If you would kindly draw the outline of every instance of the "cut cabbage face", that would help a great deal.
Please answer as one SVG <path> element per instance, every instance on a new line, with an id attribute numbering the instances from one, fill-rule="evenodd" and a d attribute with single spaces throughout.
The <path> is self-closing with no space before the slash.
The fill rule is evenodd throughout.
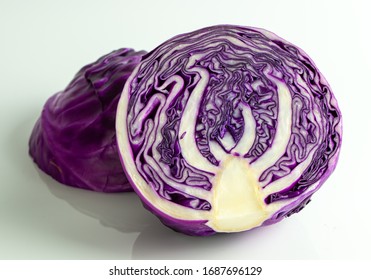
<path id="1" fill-rule="evenodd" d="M 219 232 L 237 232 L 275 223 L 302 209 L 335 168 L 340 149 L 342 129 L 340 110 L 328 83 L 305 52 L 272 33 L 258 28 L 224 25 L 206 28 L 177 36 L 165 42 L 146 55 L 130 76 L 124 88 L 117 110 L 116 129 L 120 156 L 128 178 L 146 207 L 166 225 L 177 231 L 192 235 L 209 235 Z"/>

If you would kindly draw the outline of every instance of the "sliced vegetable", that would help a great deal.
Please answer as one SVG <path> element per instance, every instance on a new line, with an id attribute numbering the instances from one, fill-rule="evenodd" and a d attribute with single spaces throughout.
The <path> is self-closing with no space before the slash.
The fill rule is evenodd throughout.
<path id="1" fill-rule="evenodd" d="M 219 232 L 237 232 L 275 223 L 301 210 L 333 171 L 338 158 L 342 131 L 341 116 L 337 103 L 328 83 L 307 54 L 297 47 L 268 31 L 256 28 L 227 25 L 206 28 L 174 37 L 147 54 L 135 69 L 126 83 L 119 103 L 116 121 L 116 129 L 121 159 L 129 180 L 146 207 L 161 219 L 164 224 L 178 231 L 192 235 L 209 235 Z"/>
<path id="2" fill-rule="evenodd" d="M 79 71 L 64 91 L 59 92 L 48 99 L 44 107 L 40 118 L 36 123 L 29 141 L 29 153 L 40 168 L 61 183 L 80 188 L 104 192 L 119 192 L 132 190 L 123 172 L 118 154 L 115 132 L 115 119 L 118 100 L 127 79 L 144 54 L 144 51 L 136 52 L 132 49 L 124 48 L 112 52 L 102 57 L 95 62 L 85 66 Z"/>

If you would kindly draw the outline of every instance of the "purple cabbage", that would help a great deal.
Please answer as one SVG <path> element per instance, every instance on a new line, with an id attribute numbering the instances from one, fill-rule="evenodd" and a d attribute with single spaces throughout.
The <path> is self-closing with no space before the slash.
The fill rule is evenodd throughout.
<path id="1" fill-rule="evenodd" d="M 42 111 L 41 117 L 37 121 L 31 135 L 29 143 L 29 152 L 39 168 L 60 182 L 70 186 L 102 192 L 123 192 L 132 190 L 123 171 L 118 154 L 115 131 L 115 120 L 117 105 L 121 92 L 128 77 L 146 52 L 142 51 L 138 52 L 128 48 L 124 48 L 112 52 L 100 58 L 95 62 L 85 66 L 78 72 L 64 91 L 59 92 L 48 99 Z"/>
<path id="2" fill-rule="evenodd" d="M 219 25 L 176 36 L 165 42 L 146 55 L 130 76 L 124 88 L 117 110 L 116 131 L 121 160 L 128 178 L 146 208 L 158 216 L 163 223 L 175 230 L 191 235 L 211 235 L 217 232 L 237 232 L 275 223 L 303 209 L 335 168 L 340 150 L 342 131 L 341 113 L 328 83 L 307 54 L 302 50 L 274 34 L 262 29 L 228 25 Z"/>

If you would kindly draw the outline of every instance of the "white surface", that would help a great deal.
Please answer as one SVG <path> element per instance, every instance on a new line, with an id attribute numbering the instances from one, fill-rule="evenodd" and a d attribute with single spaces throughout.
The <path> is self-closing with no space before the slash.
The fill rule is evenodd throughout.
<path id="1" fill-rule="evenodd" d="M 370 82 L 371 60 L 369 28 L 371 24 L 368 1 L 201 1 L 182 1 L 0 1 L 0 83 L 1 87 L 0 188 L 0 259 L 369 259 L 371 228 L 370 210 L 371 184 L 369 179 L 370 169 L 371 126 L 370 121 L 371 87 Z M 303 211 L 276 225 L 242 233 L 201 238 L 185 236 L 168 229 L 143 208 L 134 194 L 100 194 L 64 187 L 39 171 L 27 154 L 28 137 L 47 97 L 64 87 L 81 67 L 114 49 L 125 47 L 150 50 L 166 39 L 176 34 L 219 23 L 225 23 L 256 26 L 268 29 L 302 48 L 311 56 L 330 83 L 340 105 L 344 119 L 344 140 L 338 168 Z"/>

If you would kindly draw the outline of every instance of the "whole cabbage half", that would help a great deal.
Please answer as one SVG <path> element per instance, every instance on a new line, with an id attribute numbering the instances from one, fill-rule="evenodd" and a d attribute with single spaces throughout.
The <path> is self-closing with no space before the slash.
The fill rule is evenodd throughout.
<path id="1" fill-rule="evenodd" d="M 117 110 L 116 129 L 120 154 L 127 176 L 146 208 L 159 217 L 163 223 L 177 231 L 192 235 L 209 235 L 219 232 L 237 232 L 275 223 L 301 210 L 333 171 L 338 158 L 342 132 L 341 116 L 338 105 L 328 83 L 307 54 L 302 50 L 274 34 L 263 29 L 228 25 L 219 25 L 176 36 L 165 42 L 146 55 L 130 76 L 124 88 Z"/>
<path id="2" fill-rule="evenodd" d="M 117 105 L 121 92 L 128 77 L 146 52 L 142 51 L 138 52 L 128 48 L 124 48 L 112 52 L 100 58 L 95 62 L 85 66 L 77 73 L 66 89 L 50 97 L 44 106 L 41 116 L 37 121 L 32 132 L 29 143 L 29 153 L 40 168 L 55 179 L 64 184 L 80 188 L 103 192 L 119 192 L 132 190 L 123 171 L 118 154 L 115 131 L 115 120 Z"/>

